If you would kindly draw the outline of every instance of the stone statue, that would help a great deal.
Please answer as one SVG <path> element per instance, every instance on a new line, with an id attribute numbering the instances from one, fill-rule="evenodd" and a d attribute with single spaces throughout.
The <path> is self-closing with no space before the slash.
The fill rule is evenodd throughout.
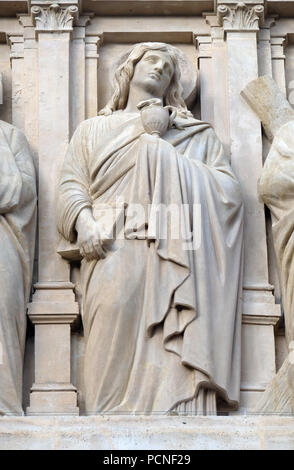
<path id="1" fill-rule="evenodd" d="M 86 413 L 112 412 L 165 413 L 216 413 L 217 400 L 225 401 L 231 407 L 237 407 L 240 390 L 240 336 L 241 326 L 240 291 L 242 283 L 243 209 L 240 188 L 221 145 L 210 125 L 193 118 L 183 99 L 177 48 L 161 43 L 142 43 L 134 46 L 125 61 L 118 68 L 115 74 L 113 96 L 99 115 L 80 124 L 73 136 L 66 156 L 59 186 L 58 227 L 65 239 L 77 242 L 82 256 L 81 279 L 83 303 L 82 315 L 86 344 L 84 361 Z M 178 230 L 177 236 L 171 233 L 170 227 Z M 117 235 L 112 237 L 113 227 Z"/>
<path id="2" fill-rule="evenodd" d="M 0 414 L 23 414 L 22 407 L 22 385 L 23 365 L 26 331 L 26 307 L 29 297 L 32 275 L 35 241 L 36 215 L 36 184 L 34 167 L 26 139 L 20 131 L 6 122 L 0 121 L 0 232 L 1 244 L 0 257 L 1 285 L 0 308 Z"/>
<path id="3" fill-rule="evenodd" d="M 294 412 L 294 363 L 293 359 L 294 339 L 294 111 L 274 81 L 270 76 L 263 76 L 249 83 L 242 92 L 244 98 L 260 118 L 266 134 L 272 144 L 264 165 L 262 173 L 259 181 L 258 190 L 260 197 L 270 210 L 271 214 L 273 239 L 280 279 L 285 325 L 286 338 L 289 349 L 289 356 L 286 360 L 276 376 L 268 387 L 257 407 L 257 411 L 272 412 Z"/>

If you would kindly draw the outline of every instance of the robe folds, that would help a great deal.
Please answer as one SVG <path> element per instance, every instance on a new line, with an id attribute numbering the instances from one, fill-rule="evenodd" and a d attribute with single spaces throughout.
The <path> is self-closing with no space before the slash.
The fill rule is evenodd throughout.
<path id="1" fill-rule="evenodd" d="M 123 228 L 117 228 L 115 240 L 107 244 L 108 251 L 105 259 L 81 262 L 81 280 L 83 301 L 82 314 L 86 344 L 84 368 L 86 413 L 113 412 L 161 413 L 167 412 L 197 396 L 200 389 L 211 388 L 232 407 L 237 406 L 240 389 L 240 355 L 242 263 L 243 249 L 243 207 L 240 188 L 220 143 L 209 124 L 190 118 L 176 118 L 174 127 L 168 130 L 162 139 L 145 134 L 139 114 L 119 111 L 109 116 L 99 116 L 83 122 L 77 129 L 71 141 L 65 160 L 60 183 L 57 215 L 59 230 L 68 241 L 76 241 L 75 224 L 80 211 L 85 208 L 91 208 L 98 223 L 102 208 L 115 206 L 117 215 L 123 209 Z M 147 208 L 142 218 L 132 209 L 137 206 Z M 166 207 L 175 209 L 172 216 L 166 216 Z M 172 228 L 179 227 L 177 235 L 172 234 Z M 182 215 L 172 222 L 174 213 Z"/>
<path id="2" fill-rule="evenodd" d="M 285 331 L 288 344 L 294 340 L 294 121 L 290 121 L 282 126 L 275 136 L 269 153 L 265 162 L 261 177 L 259 181 L 259 193 L 264 202 L 271 211 L 273 240 L 276 254 L 281 286 L 282 299 L 285 318 Z"/>
<path id="3" fill-rule="evenodd" d="M 22 405 L 22 388 L 23 362 L 26 332 L 26 306 L 29 299 L 34 255 L 36 218 L 36 183 L 34 167 L 26 139 L 20 131 L 6 122 L 0 121 L 0 237 L 1 241 L 0 260 L 0 284 L 1 288 L 0 305 L 0 414 L 23 414 Z"/>

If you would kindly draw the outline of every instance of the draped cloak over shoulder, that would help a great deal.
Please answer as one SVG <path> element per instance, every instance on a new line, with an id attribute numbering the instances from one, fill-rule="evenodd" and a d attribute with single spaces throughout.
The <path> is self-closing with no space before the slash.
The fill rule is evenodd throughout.
<path id="1" fill-rule="evenodd" d="M 259 183 L 259 193 L 264 202 L 269 208 L 271 212 L 274 247 L 276 253 L 281 285 L 282 297 L 285 318 L 286 336 L 288 343 L 294 339 L 294 121 L 290 121 L 279 129 L 274 139 L 269 153 L 266 160 Z"/>
<path id="2" fill-rule="evenodd" d="M 82 123 L 73 136 L 65 160 L 59 189 L 58 228 L 66 239 L 72 241 L 76 239 L 75 223 L 80 211 L 85 208 L 95 209 L 100 204 L 115 205 L 118 197 L 125 202 L 128 209 L 133 203 L 151 207 L 146 220 L 132 231 L 134 220 L 126 211 L 125 238 L 114 240 L 105 259 L 88 262 L 83 259 L 81 269 L 81 279 L 83 291 L 83 321 L 86 339 L 85 367 L 86 411 L 90 413 L 109 411 L 116 412 L 167 412 L 177 404 L 195 397 L 200 387 L 213 387 L 230 406 L 237 406 L 240 389 L 240 332 L 241 326 L 240 291 L 242 283 L 243 210 L 240 188 L 221 145 L 209 124 L 190 118 L 177 118 L 175 124 L 165 135 L 157 140 L 145 134 L 139 115 L 117 112 L 110 116 L 95 117 Z M 169 232 L 166 237 L 155 235 L 147 241 L 146 228 L 154 225 L 156 216 L 160 227 L 166 221 L 164 210 L 166 206 L 190 208 L 181 215 L 179 237 L 174 239 Z M 184 244 L 190 232 L 198 242 L 192 250 Z"/>
<path id="3" fill-rule="evenodd" d="M 0 306 L 0 341 L 1 353 L 0 374 L 0 414 L 22 414 L 22 383 L 23 363 L 26 329 L 26 308 L 30 290 L 33 265 L 35 241 L 36 215 L 36 184 L 34 167 L 26 139 L 20 131 L 6 122 L 0 121 L 0 237 L 1 241 L 0 260 L 0 283 L 1 287 Z"/>

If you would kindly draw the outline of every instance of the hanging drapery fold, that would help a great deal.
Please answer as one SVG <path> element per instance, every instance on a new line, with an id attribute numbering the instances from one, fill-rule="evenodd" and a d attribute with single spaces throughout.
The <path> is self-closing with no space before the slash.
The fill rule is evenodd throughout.
<path id="1" fill-rule="evenodd" d="M 219 141 L 209 125 L 191 118 L 176 118 L 174 127 L 168 130 L 163 139 L 145 134 L 139 116 L 120 112 L 92 119 L 81 124 L 73 136 L 65 162 L 61 180 L 58 214 L 60 232 L 69 240 L 76 239 L 75 223 L 81 209 L 91 206 L 94 214 L 107 205 L 125 207 L 125 223 L 110 246 L 106 258 L 89 262 L 83 259 L 81 267 L 81 280 L 83 288 L 83 321 L 86 339 L 85 365 L 86 413 L 109 412 L 133 412 L 152 413 L 174 411 L 182 403 L 192 402 L 185 409 L 196 409 L 200 402 L 199 390 L 213 390 L 233 407 L 237 406 L 240 389 L 240 350 L 243 220 L 243 205 L 239 186 Z M 207 401 L 215 409 L 215 400 L 206 392 Z"/>

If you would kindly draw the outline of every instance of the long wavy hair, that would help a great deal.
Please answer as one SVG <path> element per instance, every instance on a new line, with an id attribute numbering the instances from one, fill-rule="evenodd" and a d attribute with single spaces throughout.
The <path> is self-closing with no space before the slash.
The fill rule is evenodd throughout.
<path id="1" fill-rule="evenodd" d="M 183 96 L 183 90 L 180 79 L 181 75 L 179 64 L 178 53 L 176 48 L 170 45 L 164 43 L 150 42 L 135 44 L 126 60 L 119 66 L 115 73 L 113 84 L 114 91 L 109 101 L 103 109 L 97 114 L 102 115 L 109 115 L 118 110 L 122 110 L 126 107 L 129 95 L 130 83 L 134 74 L 135 66 L 141 59 L 147 51 L 153 50 L 166 52 L 169 54 L 174 66 L 174 72 L 163 100 L 164 105 L 170 105 L 175 107 L 182 116 L 192 116 L 185 103 Z"/>

